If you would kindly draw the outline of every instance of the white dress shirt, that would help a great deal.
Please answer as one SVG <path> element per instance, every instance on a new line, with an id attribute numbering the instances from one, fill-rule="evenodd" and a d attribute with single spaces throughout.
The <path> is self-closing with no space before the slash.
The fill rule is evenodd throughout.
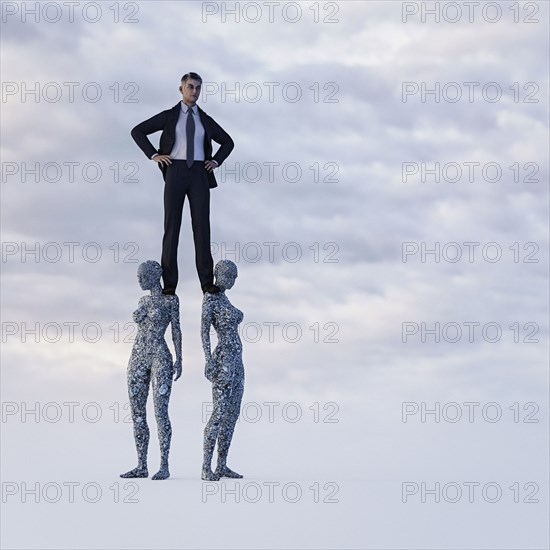
<path id="1" fill-rule="evenodd" d="M 189 107 L 181 100 L 181 112 L 176 123 L 175 134 L 175 142 L 170 155 L 173 159 L 186 160 L 187 146 L 186 131 L 187 115 Z M 194 142 L 194 161 L 204 161 L 204 143 L 205 131 L 198 112 L 198 107 L 196 104 L 191 108 L 194 118 L 195 125 Z M 151 158 L 152 159 L 159 154 L 156 152 Z"/>
<path id="2" fill-rule="evenodd" d="M 187 160 L 187 153 L 186 125 L 189 107 L 181 101 L 181 112 L 176 125 L 175 134 L 175 142 L 170 155 L 173 159 Z M 198 111 L 198 106 L 195 104 L 191 109 L 194 119 L 195 124 L 194 143 L 194 161 L 204 161 L 204 139 L 205 133 Z"/>

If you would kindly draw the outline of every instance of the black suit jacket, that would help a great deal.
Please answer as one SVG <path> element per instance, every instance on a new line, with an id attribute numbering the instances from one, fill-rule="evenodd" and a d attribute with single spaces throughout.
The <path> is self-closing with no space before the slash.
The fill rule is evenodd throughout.
<path id="1" fill-rule="evenodd" d="M 155 153 L 170 155 L 175 142 L 175 130 L 177 121 L 181 112 L 181 101 L 174 106 L 140 123 L 131 130 L 131 135 L 136 143 L 149 159 Z M 200 118 L 205 130 L 204 147 L 205 160 L 216 160 L 219 167 L 234 148 L 234 143 L 228 133 L 197 105 Z M 159 150 L 155 149 L 147 136 L 162 130 L 159 143 Z M 214 174 L 214 170 L 207 172 L 210 188 L 218 187 Z M 221 146 L 213 157 L 212 155 L 212 139 Z M 165 179 L 167 166 L 157 163 Z"/>

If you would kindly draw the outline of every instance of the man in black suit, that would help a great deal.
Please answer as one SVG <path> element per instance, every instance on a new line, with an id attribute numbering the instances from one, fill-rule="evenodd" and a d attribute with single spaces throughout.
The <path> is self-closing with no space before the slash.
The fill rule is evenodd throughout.
<path id="1" fill-rule="evenodd" d="M 134 127 L 130 134 L 146 156 L 159 164 L 165 182 L 164 193 L 164 232 L 161 263 L 163 271 L 164 294 L 175 294 L 178 278 L 177 253 L 184 201 L 186 194 L 189 200 L 195 251 L 196 267 L 203 292 L 217 293 L 219 289 L 213 282 L 213 262 L 210 246 L 210 226 L 209 217 L 210 189 L 218 186 L 212 170 L 222 164 L 234 147 L 233 140 L 214 119 L 205 113 L 196 103 L 201 91 L 202 79 L 197 73 L 189 72 L 182 77 L 179 89 L 183 98 L 177 105 L 156 115 Z M 146 136 L 161 130 L 158 152 Z M 212 140 L 221 145 L 212 157 Z"/>

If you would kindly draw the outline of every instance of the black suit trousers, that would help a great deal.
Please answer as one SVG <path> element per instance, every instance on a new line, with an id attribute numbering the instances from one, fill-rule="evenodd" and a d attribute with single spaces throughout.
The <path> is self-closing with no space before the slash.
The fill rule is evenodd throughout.
<path id="1" fill-rule="evenodd" d="M 185 160 L 173 159 L 171 164 L 167 166 L 164 191 L 164 232 L 161 263 L 163 271 L 164 289 L 175 289 L 178 282 L 178 275 L 177 254 L 184 202 L 187 195 L 189 201 L 195 252 L 196 267 L 201 286 L 213 282 L 213 260 L 211 255 L 209 209 L 210 211 L 210 191 L 207 172 L 203 161 L 195 161 L 189 169 Z"/>

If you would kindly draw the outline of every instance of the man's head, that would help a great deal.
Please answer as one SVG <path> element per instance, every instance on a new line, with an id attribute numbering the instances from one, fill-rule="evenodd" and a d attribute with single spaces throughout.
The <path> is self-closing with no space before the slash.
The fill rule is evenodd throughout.
<path id="1" fill-rule="evenodd" d="M 193 72 L 189 72 L 182 77 L 180 86 L 179 90 L 182 94 L 182 98 L 183 102 L 189 106 L 193 106 L 196 102 L 200 94 L 202 83 L 202 78 L 198 74 Z"/>

